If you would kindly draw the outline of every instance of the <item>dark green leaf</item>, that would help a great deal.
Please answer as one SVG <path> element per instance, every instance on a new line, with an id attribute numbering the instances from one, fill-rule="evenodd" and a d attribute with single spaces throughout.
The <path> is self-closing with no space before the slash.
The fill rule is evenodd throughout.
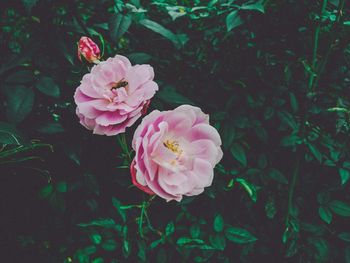
<path id="1" fill-rule="evenodd" d="M 101 246 L 104 250 L 108 251 L 112 251 L 116 250 L 117 246 L 117 244 L 115 240 L 111 239 L 107 240 L 101 244 Z"/>
<path id="2" fill-rule="evenodd" d="M 226 16 L 226 22 L 227 32 L 228 32 L 244 23 L 240 16 L 238 12 L 238 10 L 234 10 Z"/>
<path id="3" fill-rule="evenodd" d="M 33 91 L 29 88 L 28 88 L 21 86 L 17 86 L 7 92 L 7 103 L 8 101 L 7 110 L 7 116 L 9 121 L 14 123 L 17 124 L 24 120 L 29 113 L 31 112 L 34 102 L 34 95 Z"/>
<path id="4" fill-rule="evenodd" d="M 218 232 L 222 232 L 224 227 L 224 222 L 223 217 L 219 214 L 215 217 L 213 225 L 215 231 Z"/>
<path id="5" fill-rule="evenodd" d="M 37 129 L 40 133 L 48 134 L 52 134 L 63 133 L 65 131 L 61 124 L 56 122 L 50 122 L 52 123 L 47 123 L 41 126 Z"/>
<path id="6" fill-rule="evenodd" d="M 23 135 L 12 125 L 4 122 L 0 122 L 0 142 L 1 144 L 18 145 L 22 145 L 24 142 Z"/>
<path id="7" fill-rule="evenodd" d="M 60 91 L 59 87 L 51 77 L 42 76 L 38 81 L 37 80 L 36 87 L 37 89 L 46 95 L 57 98 L 60 97 Z"/>
<path id="8" fill-rule="evenodd" d="M 106 219 L 97 219 L 92 221 L 88 223 L 81 223 L 77 225 L 81 227 L 97 226 L 109 228 L 114 228 L 116 225 L 114 220 L 112 219 L 108 219 L 108 218 Z"/>
<path id="9" fill-rule="evenodd" d="M 250 183 L 246 180 L 242 178 L 236 178 L 236 181 L 243 186 L 244 190 L 245 189 L 254 203 L 255 202 L 257 201 L 257 194 L 256 187 L 252 184 Z"/>
<path id="10" fill-rule="evenodd" d="M 140 21 L 140 24 L 149 29 L 161 35 L 172 42 L 176 46 L 174 47 L 180 48 L 186 43 L 188 39 L 183 35 L 177 35 L 172 32 L 164 27 L 158 23 L 154 21 L 148 19 L 144 19 Z"/>
<path id="11" fill-rule="evenodd" d="M 6 80 L 7 83 L 16 84 L 21 84 L 33 82 L 35 79 L 33 71 L 29 70 L 19 70 L 21 71 L 17 71 L 10 75 Z"/>
<path id="12" fill-rule="evenodd" d="M 319 210 L 319 214 L 322 220 L 328 224 L 330 224 L 332 220 L 332 214 L 329 208 L 324 206 L 320 206 L 318 212 Z"/>
<path id="13" fill-rule="evenodd" d="M 132 17 L 129 15 L 124 15 L 120 13 L 117 13 L 112 15 L 109 24 L 109 30 L 112 40 L 116 42 L 119 41 L 119 40 L 129 28 L 132 23 Z"/>
<path id="14" fill-rule="evenodd" d="M 59 182 L 58 184 L 57 182 L 56 189 L 57 191 L 63 193 L 67 192 L 68 186 L 67 188 L 67 183 L 65 182 Z"/>
<path id="15" fill-rule="evenodd" d="M 308 146 L 311 152 L 320 163 L 322 162 L 322 154 L 315 145 L 314 145 L 310 143 L 309 142 Z"/>
<path id="16" fill-rule="evenodd" d="M 240 9 L 245 10 L 251 10 L 258 11 L 262 13 L 266 12 L 265 11 L 264 8 L 263 1 L 257 1 L 259 2 L 249 4 L 245 4 L 240 7 Z"/>
<path id="17" fill-rule="evenodd" d="M 282 174 L 279 170 L 272 168 L 271 170 L 270 168 L 269 175 L 272 179 L 277 181 L 278 182 L 282 184 L 288 184 L 288 180 L 283 173 Z"/>
<path id="18" fill-rule="evenodd" d="M 164 88 L 160 89 L 160 90 L 157 94 L 158 97 L 165 102 L 171 104 L 179 105 L 183 104 L 187 104 L 194 105 L 194 103 L 187 98 L 176 91 L 175 88 L 174 88 L 170 86 L 165 86 Z"/>
<path id="19" fill-rule="evenodd" d="M 90 235 L 90 238 L 93 243 L 97 245 L 101 243 L 102 239 L 102 236 L 101 235 L 97 233 L 94 233 Z"/>
<path id="20" fill-rule="evenodd" d="M 350 178 L 350 171 L 346 169 L 341 168 L 340 167 L 339 172 L 341 179 L 341 184 L 343 185 L 347 183 Z"/>
<path id="21" fill-rule="evenodd" d="M 148 54 L 139 52 L 141 53 L 132 53 L 127 56 L 132 63 L 135 64 L 144 64 L 149 62 L 152 58 L 152 56 Z"/>
<path id="22" fill-rule="evenodd" d="M 166 236 L 169 236 L 173 234 L 175 229 L 174 223 L 172 222 L 171 222 L 167 224 L 165 232 Z"/>
<path id="23" fill-rule="evenodd" d="M 339 238 L 345 241 L 350 242 L 350 233 L 348 232 L 341 232 L 343 233 L 339 233 L 338 236 Z"/>
<path id="24" fill-rule="evenodd" d="M 126 214 L 125 210 L 121 209 L 121 205 L 122 206 L 119 200 L 114 197 L 112 197 L 112 203 L 113 205 L 117 210 L 123 221 L 124 222 L 126 222 Z"/>
<path id="25" fill-rule="evenodd" d="M 214 235 L 210 235 L 209 238 L 210 244 L 215 248 L 223 251 L 225 249 L 226 243 L 225 237 L 221 234 L 218 234 Z"/>
<path id="26" fill-rule="evenodd" d="M 234 143 L 231 147 L 230 149 L 232 156 L 244 166 L 248 165 L 247 164 L 247 160 L 244 148 L 239 144 L 238 143 Z"/>
<path id="27" fill-rule="evenodd" d="M 350 217 L 350 205 L 347 203 L 338 200 L 334 200 L 329 203 L 329 206 L 333 212 L 341 216 L 348 217 Z"/>
<path id="28" fill-rule="evenodd" d="M 258 239 L 248 231 L 244 229 L 230 226 L 225 231 L 225 235 L 227 239 L 235 243 L 242 244 L 253 242 L 254 242 Z"/>

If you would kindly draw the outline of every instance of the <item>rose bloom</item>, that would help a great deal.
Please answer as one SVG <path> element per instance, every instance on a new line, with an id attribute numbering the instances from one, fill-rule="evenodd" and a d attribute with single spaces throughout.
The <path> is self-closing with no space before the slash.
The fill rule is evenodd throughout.
<path id="1" fill-rule="evenodd" d="M 158 89 L 158 85 L 153 81 L 154 75 L 153 68 L 149 65 L 136 65 L 132 66 L 129 60 L 123 56 L 118 55 L 112 58 L 109 58 L 105 61 L 101 62 L 93 67 L 90 73 L 84 75 L 80 85 L 76 90 L 74 97 L 75 102 L 77 105 L 76 113 L 80 119 L 80 123 L 95 134 L 112 136 L 126 131 L 126 127 L 130 127 L 145 111 L 149 104 L 149 101 Z"/>
<path id="2" fill-rule="evenodd" d="M 156 110 L 143 118 L 142 122 L 136 130 L 133 139 L 132 146 L 136 153 L 135 157 L 130 167 L 133 184 L 142 190 L 150 194 L 155 194 L 169 201 L 172 200 L 180 201 L 183 195 L 190 196 L 197 195 L 203 192 L 205 187 L 209 187 L 212 183 L 215 165 L 220 161 L 223 155 L 221 148 L 221 139 L 216 129 L 209 124 L 209 116 L 203 113 L 200 108 L 187 105 L 183 105 L 173 110 L 160 112 Z"/>
<path id="3" fill-rule="evenodd" d="M 81 37 L 78 43 L 78 57 L 81 62 L 81 57 L 84 57 L 88 62 L 93 63 L 98 63 L 101 56 L 100 51 L 100 50 L 97 44 L 93 42 L 93 40 L 88 37 L 84 36 L 82 37 Z"/>

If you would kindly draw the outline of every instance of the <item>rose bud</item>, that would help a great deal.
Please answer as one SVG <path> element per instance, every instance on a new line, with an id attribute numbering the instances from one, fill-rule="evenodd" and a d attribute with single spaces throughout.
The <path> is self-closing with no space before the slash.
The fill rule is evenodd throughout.
<path id="1" fill-rule="evenodd" d="M 100 51 L 100 50 L 97 44 L 90 39 L 89 37 L 84 36 L 80 38 L 78 45 L 78 57 L 80 61 L 82 61 L 81 57 L 83 57 L 90 63 L 94 63 L 96 64 L 100 62 L 99 60 L 101 56 Z"/>

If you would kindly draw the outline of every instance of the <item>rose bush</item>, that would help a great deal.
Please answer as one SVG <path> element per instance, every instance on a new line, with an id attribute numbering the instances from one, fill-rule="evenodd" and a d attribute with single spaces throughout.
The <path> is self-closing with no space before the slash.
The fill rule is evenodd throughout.
<path id="1" fill-rule="evenodd" d="M 172 200 L 181 201 L 183 195 L 191 196 L 203 193 L 204 189 L 212 184 L 214 174 L 213 169 L 217 163 L 221 160 L 223 154 L 221 148 L 221 139 L 216 129 L 209 125 L 209 116 L 203 113 L 199 108 L 187 105 L 183 105 L 173 110 L 160 112 L 157 109 L 144 118 L 142 122 L 136 130 L 133 139 L 132 146 L 136 153 L 134 160 L 131 166 L 131 171 L 133 183 L 138 187 L 144 191 L 151 194 L 156 194 L 168 201 Z"/>

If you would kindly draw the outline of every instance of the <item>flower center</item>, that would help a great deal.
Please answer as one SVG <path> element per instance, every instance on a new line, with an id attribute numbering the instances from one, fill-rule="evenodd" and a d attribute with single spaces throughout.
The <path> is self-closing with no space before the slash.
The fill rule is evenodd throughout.
<path id="1" fill-rule="evenodd" d="M 163 142 L 163 145 L 174 153 L 178 155 L 179 157 L 183 151 L 180 147 L 179 143 L 176 141 L 167 140 Z"/>
<path id="2" fill-rule="evenodd" d="M 112 88 L 111 86 L 111 90 L 116 89 L 123 87 L 125 87 L 129 84 L 128 83 L 124 78 L 122 79 L 116 83 L 113 83 Z"/>

